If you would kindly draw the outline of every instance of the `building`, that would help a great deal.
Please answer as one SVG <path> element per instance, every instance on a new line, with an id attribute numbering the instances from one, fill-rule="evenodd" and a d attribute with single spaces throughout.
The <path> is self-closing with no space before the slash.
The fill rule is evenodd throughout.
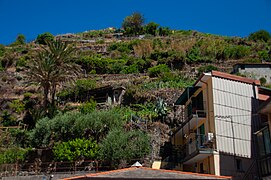
<path id="1" fill-rule="evenodd" d="M 261 129 L 255 133 L 257 137 L 258 151 L 258 163 L 260 175 L 264 180 L 271 179 L 271 143 L 270 139 L 271 135 L 271 97 L 261 105 L 259 111 L 262 117 L 261 120 Z"/>
<path id="2" fill-rule="evenodd" d="M 239 73 L 247 77 L 248 78 L 257 79 L 264 78 L 266 79 L 266 83 L 271 83 L 271 64 L 235 64 L 233 68 L 233 73 L 235 74 Z"/>
<path id="3" fill-rule="evenodd" d="M 256 174 L 257 164 L 255 159 L 256 155 L 256 150 L 254 144 L 255 137 L 252 133 L 259 129 L 258 125 L 259 119 L 257 112 L 259 102 L 259 98 L 266 98 L 259 94 L 260 80 L 254 80 L 229 74 L 215 71 L 209 73 L 205 73 L 194 83 L 193 87 L 188 87 L 176 101 L 176 105 L 182 107 L 182 112 L 179 116 L 181 123 L 173 132 L 171 140 L 173 147 L 175 163 L 173 168 L 193 172 L 227 176 L 233 176 L 233 179 L 253 179 Z"/>

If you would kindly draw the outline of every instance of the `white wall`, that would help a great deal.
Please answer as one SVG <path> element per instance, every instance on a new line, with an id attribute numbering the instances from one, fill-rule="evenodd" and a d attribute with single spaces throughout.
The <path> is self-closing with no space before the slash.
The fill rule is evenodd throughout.
<path id="1" fill-rule="evenodd" d="M 212 77 L 213 93 L 215 126 L 216 136 L 216 147 L 218 151 L 230 154 L 234 154 L 238 156 L 250 158 L 252 146 L 251 142 L 252 134 L 251 130 L 252 120 L 252 111 L 253 89 L 252 85 L 220 78 Z"/>

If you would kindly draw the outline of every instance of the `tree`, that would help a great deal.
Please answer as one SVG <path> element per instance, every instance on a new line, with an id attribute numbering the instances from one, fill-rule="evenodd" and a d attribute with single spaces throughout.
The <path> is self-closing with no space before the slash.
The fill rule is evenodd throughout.
<path id="1" fill-rule="evenodd" d="M 40 34 L 38 35 L 36 39 L 36 42 L 39 44 L 47 45 L 47 43 L 53 41 L 54 40 L 54 36 L 50 33 L 48 32 L 44 32 L 46 33 Z"/>
<path id="2" fill-rule="evenodd" d="M 145 33 L 150 34 L 154 36 L 156 35 L 156 31 L 159 26 L 160 25 L 154 22 L 152 22 L 148 23 L 145 27 Z"/>
<path id="3" fill-rule="evenodd" d="M 144 19 L 143 15 L 137 12 L 136 12 L 131 15 L 126 17 L 123 21 L 122 26 L 124 29 L 126 34 L 131 35 L 137 35 L 141 33 L 143 29 Z"/>
<path id="4" fill-rule="evenodd" d="M 16 39 L 17 44 L 23 45 L 24 43 L 25 45 L 25 40 L 26 40 L 25 36 L 23 34 L 19 34 Z"/>
<path id="5" fill-rule="evenodd" d="M 270 33 L 268 31 L 262 30 L 258 30 L 260 31 L 257 31 L 253 33 L 250 34 L 248 38 L 249 40 L 258 41 L 256 40 L 261 40 L 265 42 L 267 42 L 271 37 Z"/>
<path id="6" fill-rule="evenodd" d="M 24 45 L 25 43 L 25 39 L 26 39 L 24 35 L 23 34 L 19 34 L 16 38 L 16 41 L 10 44 L 10 46 Z"/>
<path id="7" fill-rule="evenodd" d="M 41 52 L 39 52 L 36 58 L 31 61 L 29 67 L 28 75 L 31 82 L 38 83 L 43 89 L 43 106 L 47 111 L 49 103 L 54 106 L 56 90 L 57 85 L 65 82 L 74 80 L 77 75 L 78 75 L 80 71 L 80 67 L 70 61 L 71 57 L 75 50 L 75 48 L 70 46 L 66 43 L 56 40 L 58 41 L 47 41 L 48 46 L 47 50 L 45 47 Z"/>
<path id="8" fill-rule="evenodd" d="M 171 34 L 171 29 L 170 31 L 169 27 L 159 27 L 158 32 L 159 36 L 169 36 L 167 35 Z"/>
<path id="9" fill-rule="evenodd" d="M 137 159 L 142 158 L 150 152 L 150 143 L 148 135 L 140 131 L 130 131 L 126 132 L 120 129 L 116 130 L 114 130 L 110 131 L 106 138 L 101 142 L 100 147 L 100 158 L 111 163 L 111 167 L 113 168 L 117 167 L 120 163 L 122 161 L 126 161 L 124 162 L 130 161 L 134 159 Z"/>

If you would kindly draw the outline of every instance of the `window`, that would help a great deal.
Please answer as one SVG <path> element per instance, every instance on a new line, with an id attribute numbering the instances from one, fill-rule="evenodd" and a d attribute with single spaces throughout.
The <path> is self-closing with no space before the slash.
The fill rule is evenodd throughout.
<path id="1" fill-rule="evenodd" d="M 236 159 L 236 167 L 237 171 L 243 171 L 242 162 L 242 160 L 240 159 Z"/>

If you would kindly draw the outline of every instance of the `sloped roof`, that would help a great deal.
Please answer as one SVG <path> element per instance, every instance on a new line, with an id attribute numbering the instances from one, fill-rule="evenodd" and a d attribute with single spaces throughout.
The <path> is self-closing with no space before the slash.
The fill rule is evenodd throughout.
<path id="1" fill-rule="evenodd" d="M 212 72 L 212 76 L 217 77 L 223 78 L 235 81 L 243 82 L 244 83 L 251 84 L 260 85 L 260 81 L 258 80 L 250 79 L 248 78 L 235 75 L 222 72 L 216 71 L 212 71 L 211 74 Z"/>
<path id="2" fill-rule="evenodd" d="M 212 179 L 221 180 L 229 180 L 232 178 L 228 176 L 218 176 L 207 174 L 202 174 L 187 172 L 168 170 L 154 169 L 142 167 L 139 168 L 133 167 L 130 168 L 127 168 L 123 169 L 104 172 L 99 173 L 87 174 L 83 176 L 79 176 L 70 178 L 63 179 L 66 180 L 83 180 L 87 179 L 94 180 L 94 179 L 99 180 L 113 179 L 126 180 L 130 180 L 135 179 L 133 180 L 144 179 L 148 180 L 150 179 L 154 180 L 165 179 L 169 180 L 184 179 L 194 180 L 201 179 L 209 179 L 214 180 Z"/>

